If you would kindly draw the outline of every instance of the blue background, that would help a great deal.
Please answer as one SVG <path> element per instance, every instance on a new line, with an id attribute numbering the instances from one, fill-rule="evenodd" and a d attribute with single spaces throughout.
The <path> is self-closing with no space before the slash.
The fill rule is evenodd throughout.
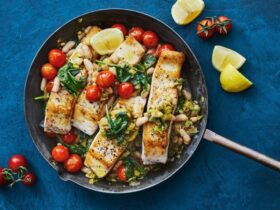
<path id="1" fill-rule="evenodd" d="M 182 170 L 166 182 L 149 190 L 138 193 L 126 195 L 109 195 L 92 192 L 69 182 L 64 182 L 59 179 L 55 172 L 43 159 L 33 144 L 29 135 L 23 113 L 23 92 L 25 78 L 30 64 L 36 52 L 43 42 L 54 30 L 67 21 L 83 13 L 98 9 L 116 7 L 134 9 L 147 13 L 163 21 L 176 30 L 188 43 L 200 61 L 206 78 L 209 94 L 209 119 L 208 128 L 214 131 L 280 160 L 280 137 L 279 133 L 280 123 L 280 96 L 279 85 L 280 81 L 279 42 L 280 5 L 279 0 L 238 0 L 234 1 L 222 0 L 211 1 L 205 0 L 206 7 L 199 19 L 206 16 L 219 15 L 225 15 L 233 19 L 233 31 L 226 37 L 216 37 L 208 41 L 201 40 L 195 34 L 196 21 L 186 27 L 178 26 L 173 22 L 170 13 L 173 0 L 152 0 L 95 1 L 91 0 L 85 1 L 63 1 L 59 0 L 51 1 L 24 0 L 20 1 L 11 0 L 7 1 L 1 0 L 0 9 L 0 41 L 1 45 L 0 56 L 0 110 L 1 114 L 0 123 L 0 166 L 6 166 L 9 157 L 16 153 L 22 153 L 27 157 L 38 177 L 38 183 L 33 187 L 27 189 L 20 184 L 11 190 L 7 188 L 0 189 L 0 209 L 158 209 L 279 209 L 280 203 L 280 174 L 216 145 L 203 141 L 194 155 Z M 229 94 L 222 91 L 219 82 L 219 74 L 213 70 L 211 63 L 211 52 L 215 44 L 220 44 L 236 50 L 246 57 L 247 61 L 241 70 L 255 85 L 248 90 L 238 94 Z"/>

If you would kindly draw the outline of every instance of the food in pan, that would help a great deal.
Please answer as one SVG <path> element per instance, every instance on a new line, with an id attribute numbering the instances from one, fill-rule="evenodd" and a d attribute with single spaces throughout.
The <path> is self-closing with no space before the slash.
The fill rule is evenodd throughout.
<path id="1" fill-rule="evenodd" d="M 123 24 L 115 24 L 110 28 L 102 29 L 96 26 L 90 26 L 78 32 L 77 38 L 66 42 L 62 39 L 58 40 L 58 48 L 50 51 L 47 63 L 43 65 L 41 72 L 42 76 L 41 89 L 44 94 L 35 98 L 37 100 L 43 99 L 45 119 L 42 124 L 47 135 L 57 139 L 57 144 L 52 151 L 52 156 L 55 162 L 63 163 L 65 170 L 71 173 L 82 171 L 89 180 L 90 185 L 102 179 L 112 182 L 122 181 L 135 186 L 142 179 L 165 164 L 171 164 L 175 159 L 179 159 L 185 145 L 190 144 L 192 137 L 198 132 L 199 122 L 202 118 L 198 101 L 192 99 L 190 91 L 184 89 L 185 80 L 181 76 L 181 71 L 188 71 L 183 66 L 186 56 L 181 52 L 176 51 L 170 43 L 161 43 L 157 34 L 152 31 L 145 31 L 142 27 L 135 26 L 128 30 Z"/>

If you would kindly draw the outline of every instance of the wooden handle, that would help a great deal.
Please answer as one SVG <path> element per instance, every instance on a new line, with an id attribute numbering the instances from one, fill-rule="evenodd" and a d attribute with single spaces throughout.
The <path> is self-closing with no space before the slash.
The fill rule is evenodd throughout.
<path id="1" fill-rule="evenodd" d="M 218 144 L 236 152 L 258 162 L 262 164 L 278 171 L 280 171 L 280 162 L 267 156 L 260 153 L 247 147 L 243 146 L 228 139 L 219 135 L 214 132 L 210 130 L 206 129 L 204 136 L 205 139 L 211 142 Z"/>

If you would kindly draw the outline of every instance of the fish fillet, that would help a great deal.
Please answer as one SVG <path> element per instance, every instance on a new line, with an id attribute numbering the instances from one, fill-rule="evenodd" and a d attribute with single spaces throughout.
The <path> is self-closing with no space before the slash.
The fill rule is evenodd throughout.
<path id="1" fill-rule="evenodd" d="M 74 96 L 70 94 L 67 90 L 61 89 L 59 92 L 55 93 L 56 92 L 51 92 L 49 99 L 47 103 L 45 112 L 44 129 L 45 132 L 52 132 L 60 134 L 64 134 L 69 132 L 71 129 L 71 121 L 73 106 L 75 102 L 75 100 Z"/>
<path id="2" fill-rule="evenodd" d="M 184 54 L 179 52 L 173 51 L 163 51 L 160 56 L 155 68 L 152 79 L 151 90 L 147 106 L 147 111 L 151 108 L 156 108 L 159 104 L 164 102 L 167 98 L 172 101 L 173 111 L 176 108 L 178 100 L 178 90 L 174 84 L 175 80 L 180 78 L 181 69 L 184 62 L 185 58 Z M 144 124 L 143 129 L 142 154 L 142 160 L 144 164 L 166 163 L 167 159 L 169 142 L 169 136 L 171 128 L 172 121 L 168 121 L 168 128 L 162 131 L 154 131 L 155 123 L 151 122 Z"/>
<path id="3" fill-rule="evenodd" d="M 111 169 L 114 165 L 118 159 L 126 149 L 126 145 L 118 145 L 114 140 L 108 139 L 102 135 L 100 130 L 95 137 L 90 147 L 85 159 L 85 165 L 88 167 L 100 178 L 104 177 Z M 118 99 L 113 109 L 113 111 L 115 107 L 124 107 L 128 110 L 131 115 L 131 120 L 135 121 L 138 117 L 142 116 L 144 109 L 145 104 L 147 99 L 143 99 L 140 95 L 135 97 L 132 97 L 128 99 Z M 134 140 L 138 132 L 138 127 L 136 127 L 137 131 L 129 140 Z"/>

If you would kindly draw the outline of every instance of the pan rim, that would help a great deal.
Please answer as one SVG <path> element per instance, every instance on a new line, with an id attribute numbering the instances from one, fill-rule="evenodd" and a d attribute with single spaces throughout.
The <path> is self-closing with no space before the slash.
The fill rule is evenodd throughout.
<path id="1" fill-rule="evenodd" d="M 181 169 L 188 161 L 193 155 L 201 141 L 205 132 L 208 118 L 208 94 L 207 87 L 203 71 L 199 62 L 195 55 L 189 46 L 181 36 L 172 28 L 162 21 L 152 16 L 145 13 L 134 10 L 121 8 L 105 8 L 107 9 L 102 9 L 90 11 L 75 17 L 71 19 L 59 27 L 47 37 L 40 47 L 37 51 L 32 61 L 30 66 L 25 80 L 24 91 L 24 110 L 25 118 L 30 136 L 37 149 L 43 157 L 53 169 L 57 171 L 58 175 L 62 180 L 66 181 L 70 181 L 82 187 L 93 191 L 110 194 L 124 194 L 137 192 L 149 189 L 165 181 L 171 177 Z M 135 15 L 139 15 L 144 16 L 152 20 L 157 22 L 169 30 L 176 35 L 188 50 L 191 55 L 195 60 L 198 67 L 198 71 L 200 71 L 201 78 L 205 86 L 205 92 L 204 99 L 207 105 L 204 110 L 205 114 L 204 118 L 205 120 L 205 126 L 200 128 L 200 134 L 197 139 L 197 143 L 193 146 L 193 150 L 189 155 L 183 162 L 164 178 L 160 180 L 156 181 L 141 188 L 130 189 L 122 191 L 114 191 L 105 189 L 101 187 L 97 187 L 93 185 L 85 185 L 72 178 L 72 176 L 65 176 L 69 178 L 62 177 L 56 167 L 54 167 L 43 153 L 39 146 L 39 144 L 35 141 L 35 137 L 34 132 L 30 125 L 32 124 L 31 119 L 27 112 L 27 103 L 26 99 L 27 91 L 27 86 L 28 82 L 31 78 L 30 72 L 39 52 L 43 49 L 46 43 L 59 31 L 64 27 L 73 22 L 79 19 L 92 14 L 102 12 L 109 12 L 111 11 L 120 11 L 134 13 Z"/>

